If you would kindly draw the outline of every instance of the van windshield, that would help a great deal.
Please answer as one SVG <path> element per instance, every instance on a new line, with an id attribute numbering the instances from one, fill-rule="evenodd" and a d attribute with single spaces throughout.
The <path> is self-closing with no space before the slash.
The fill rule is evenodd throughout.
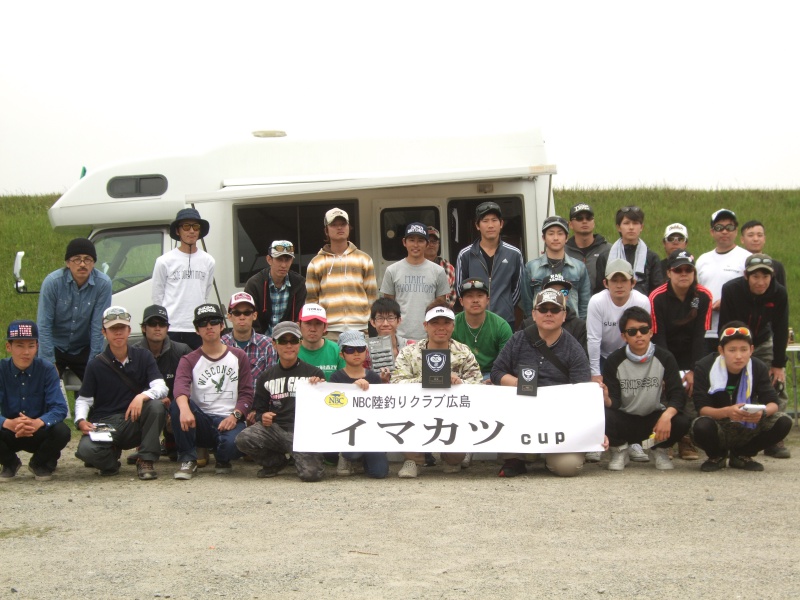
<path id="1" fill-rule="evenodd" d="M 112 279 L 112 292 L 117 293 L 151 279 L 156 259 L 163 253 L 163 242 L 167 231 L 162 228 L 138 228 L 134 229 L 101 231 L 92 238 L 97 252 L 98 259 L 95 266 Z"/>

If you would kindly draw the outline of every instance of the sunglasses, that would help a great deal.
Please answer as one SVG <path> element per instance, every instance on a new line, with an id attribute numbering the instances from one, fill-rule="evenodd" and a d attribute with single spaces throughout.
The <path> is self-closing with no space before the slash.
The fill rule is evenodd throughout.
<path id="1" fill-rule="evenodd" d="M 559 290 L 554 290 L 557 291 L 564 296 L 568 296 L 570 291 L 570 290 L 566 288 L 563 288 Z M 554 289 L 550 287 L 546 288 L 544 289 Z"/>
<path id="2" fill-rule="evenodd" d="M 640 207 L 636 206 L 626 206 L 621 208 L 620 209 L 619 213 L 620 212 L 624 214 L 627 213 L 642 213 L 642 209 Z"/>
<path id="3" fill-rule="evenodd" d="M 683 266 L 679 267 L 670 269 L 673 273 L 680 274 L 680 275 L 692 273 L 694 272 L 694 268 L 689 266 Z"/>
<path id="4" fill-rule="evenodd" d="M 271 250 L 282 252 L 287 252 L 294 253 L 294 248 L 292 243 L 286 242 L 280 242 L 271 246 Z"/>
<path id="5" fill-rule="evenodd" d="M 752 257 L 747 262 L 747 266 L 758 265 L 772 266 L 774 261 L 770 258 Z"/>
<path id="6" fill-rule="evenodd" d="M 145 325 L 149 327 L 157 327 L 164 328 L 168 327 L 168 323 L 165 321 L 158 319 L 153 319 L 146 322 Z"/>
<path id="7" fill-rule="evenodd" d="M 179 226 L 181 230 L 187 232 L 192 231 L 199 232 L 201 229 L 201 223 L 183 223 Z"/>
<path id="8" fill-rule="evenodd" d="M 721 333 L 720 340 L 724 339 L 724 338 L 733 336 L 738 334 L 739 335 L 746 336 L 747 338 L 751 338 L 751 333 L 749 329 L 745 327 L 728 327 Z"/>
<path id="9" fill-rule="evenodd" d="M 594 217 L 590 215 L 577 215 L 572 218 L 572 220 L 580 222 L 589 221 L 593 221 Z"/>
<path id="10" fill-rule="evenodd" d="M 198 328 L 204 328 L 210 326 L 217 326 L 223 324 L 223 320 L 219 318 L 212 318 L 200 320 L 195 322 L 195 326 Z"/>
<path id="11" fill-rule="evenodd" d="M 647 335 L 650 332 L 651 328 L 650 326 L 643 326 L 636 328 L 629 328 L 625 329 L 625 333 L 629 336 L 632 337 L 639 333 L 643 335 Z"/>
<path id="12" fill-rule="evenodd" d="M 564 310 L 560 307 L 556 306 L 546 307 L 543 306 L 535 308 L 537 309 L 535 310 L 541 314 L 558 314 Z"/>
<path id="13" fill-rule="evenodd" d="M 253 310 L 247 310 L 243 311 L 237 310 L 233 310 L 229 312 L 231 315 L 236 317 L 245 316 L 249 316 L 253 315 L 255 311 Z"/>
<path id="14" fill-rule="evenodd" d="M 385 322 L 392 323 L 396 322 L 399 318 L 395 315 L 384 316 L 380 315 L 376 315 L 373 320 L 377 323 Z"/>
<path id="15" fill-rule="evenodd" d="M 672 235 L 667 238 L 666 241 L 671 243 L 675 243 L 684 241 L 685 239 L 683 236 L 679 235 Z"/>
<path id="16" fill-rule="evenodd" d="M 358 353 L 362 353 L 366 352 L 367 348 L 366 347 L 362 347 L 342 346 L 342 352 L 347 355 Z"/>
<path id="17" fill-rule="evenodd" d="M 488 292 L 488 285 L 484 282 L 480 280 L 475 280 L 473 279 L 464 281 L 461 286 L 462 293 L 471 290 L 479 290 Z"/>
<path id="18" fill-rule="evenodd" d="M 103 322 L 110 322 L 119 319 L 130 321 L 132 318 L 128 312 L 120 310 L 115 310 L 110 312 L 103 317 Z"/>
<path id="19" fill-rule="evenodd" d="M 82 264 L 91 265 L 96 261 L 90 257 L 73 257 L 68 261 L 72 264 L 77 266 Z"/>
<path id="20" fill-rule="evenodd" d="M 717 224 L 712 227 L 713 231 L 717 232 L 721 232 L 725 231 L 730 232 L 734 232 L 737 230 L 737 226 L 734 224 L 720 225 L 722 224 Z"/>
<path id="21" fill-rule="evenodd" d="M 278 345 L 300 345 L 301 339 L 293 337 L 291 338 L 282 338 L 275 340 Z"/>

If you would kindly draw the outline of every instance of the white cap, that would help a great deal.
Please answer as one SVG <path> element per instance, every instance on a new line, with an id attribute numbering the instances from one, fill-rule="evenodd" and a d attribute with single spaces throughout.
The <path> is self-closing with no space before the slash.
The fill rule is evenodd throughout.
<path id="1" fill-rule="evenodd" d="M 688 231 L 686 227 L 680 223 L 674 223 L 667 226 L 664 233 L 663 239 L 666 240 L 670 235 L 674 234 L 678 234 L 684 237 L 684 239 L 688 240 Z"/>
<path id="2" fill-rule="evenodd" d="M 444 317 L 455 321 L 455 315 L 452 310 L 446 307 L 442 306 L 437 306 L 428 311 L 425 316 L 425 321 L 426 323 L 437 317 Z"/>
<path id="3" fill-rule="evenodd" d="M 326 212 L 324 220 L 324 225 L 327 226 L 331 224 L 336 218 L 342 218 L 349 223 L 349 217 L 347 213 L 343 210 L 338 208 L 333 208 Z"/>

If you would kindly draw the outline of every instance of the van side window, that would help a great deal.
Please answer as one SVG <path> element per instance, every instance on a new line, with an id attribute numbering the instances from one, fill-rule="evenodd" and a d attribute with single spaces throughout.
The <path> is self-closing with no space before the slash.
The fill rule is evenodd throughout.
<path id="1" fill-rule="evenodd" d="M 110 180 L 107 185 L 107 191 L 109 196 L 113 198 L 123 198 L 140 197 L 161 196 L 167 191 L 168 185 L 167 179 L 162 175 L 141 175 L 139 176 L 131 176 L 115 177 Z"/>
<path id="2" fill-rule="evenodd" d="M 151 229 L 110 230 L 102 231 L 93 238 L 98 258 L 95 267 L 110 277 L 112 281 L 112 292 L 117 293 L 151 279 L 156 259 L 163 253 L 163 244 L 166 234 L 165 229 Z"/>
<path id="3" fill-rule="evenodd" d="M 522 201 L 520 197 L 512 196 L 507 197 L 489 196 L 483 196 L 475 198 L 454 198 L 448 200 L 447 215 L 448 224 L 447 231 L 449 246 L 449 261 L 455 265 L 460 250 L 474 242 L 480 235 L 475 225 L 475 210 L 478 205 L 486 201 L 494 201 L 500 206 L 503 216 L 504 223 L 502 235 L 502 240 L 520 249 L 526 261 L 527 257 L 524 240 L 524 223 Z M 441 228 L 442 236 L 447 235 Z"/>
<path id="4" fill-rule="evenodd" d="M 295 257 L 291 269 L 305 276 L 309 262 L 325 244 L 323 221 L 325 213 L 332 208 L 337 207 L 347 212 L 350 219 L 351 229 L 350 240 L 359 247 L 358 233 L 359 229 L 357 200 L 353 199 L 341 199 L 312 204 L 305 201 L 286 204 L 238 205 L 234 207 L 236 227 L 237 268 L 236 283 L 242 287 L 250 277 L 268 266 L 265 258 L 272 240 L 288 240 L 295 245 Z"/>
<path id="5" fill-rule="evenodd" d="M 402 242 L 405 233 L 405 229 L 408 224 L 414 222 L 420 222 L 428 226 L 433 226 L 440 230 L 439 219 L 439 210 L 435 207 L 408 207 L 404 208 L 382 210 L 380 216 L 381 238 L 381 248 L 382 258 L 387 261 L 397 261 L 403 259 L 408 255 Z"/>

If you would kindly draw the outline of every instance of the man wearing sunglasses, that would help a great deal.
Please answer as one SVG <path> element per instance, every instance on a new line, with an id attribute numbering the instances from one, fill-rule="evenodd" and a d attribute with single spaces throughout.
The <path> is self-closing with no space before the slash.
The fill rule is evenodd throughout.
<path id="1" fill-rule="evenodd" d="M 689 431 L 691 420 L 683 413 L 686 397 L 677 363 L 670 351 L 652 344 L 652 326 L 650 314 L 644 308 L 632 307 L 625 310 L 619 320 L 619 330 L 625 345 L 611 354 L 605 364 L 603 372 L 606 431 L 609 442 L 610 459 L 607 469 L 622 472 L 630 459 L 629 446 L 651 440 L 656 469 L 669 470 L 675 468 L 666 450 L 680 440 Z"/>
<path id="2" fill-rule="evenodd" d="M 254 329 L 254 325 L 257 319 L 255 300 L 247 292 L 238 292 L 233 294 L 229 302 L 228 317 L 233 325 L 232 330 L 221 338 L 222 343 L 230 347 L 237 347 L 246 353 L 250 363 L 253 383 L 263 371 L 277 362 L 277 353 L 270 337 L 257 333 Z"/>
<path id="3" fill-rule="evenodd" d="M 214 448 L 216 456 L 215 474 L 229 474 L 233 470 L 230 462 L 242 456 L 235 444 L 235 438 L 245 427 L 245 419 L 252 406 L 254 390 L 250 362 L 245 352 L 237 347 L 226 346 L 221 340 L 221 333 L 225 325 L 222 312 L 217 304 L 202 304 L 194 310 L 194 325 L 202 341 L 201 347 L 183 357 L 179 363 L 174 391 L 176 398 L 169 408 L 178 451 L 180 467 L 174 474 L 174 479 L 185 480 L 191 479 L 197 471 L 197 448 Z"/>
<path id="4" fill-rule="evenodd" d="M 296 323 L 285 321 L 273 327 L 273 343 L 277 350 L 279 361 L 261 374 L 257 380 L 254 407 L 256 414 L 256 423 L 241 432 L 236 439 L 236 445 L 241 452 L 250 456 L 262 467 L 257 474 L 258 479 L 275 477 L 288 464 L 287 453 L 293 453 L 297 475 L 301 480 L 306 482 L 319 481 L 324 475 L 323 454 L 293 452 L 293 439 L 296 399 L 295 391 L 297 383 L 304 380 L 324 381 L 324 373 L 319 369 L 299 359 L 298 354 L 302 337 L 300 328 Z"/>
<path id="5" fill-rule="evenodd" d="M 285 240 L 277 240 L 272 242 L 266 257 L 268 267 L 255 274 L 246 282 L 244 291 L 252 297 L 258 312 L 254 327 L 256 332 L 269 336 L 274 326 L 283 321 L 298 321 L 299 313 L 307 298 L 306 279 L 290 269 L 295 256 L 292 242 Z"/>
<path id="6" fill-rule="evenodd" d="M 213 285 L 215 264 L 213 257 L 198 247 L 198 242 L 208 235 L 210 228 L 209 222 L 201 218 L 199 212 L 193 208 L 184 208 L 179 211 L 169 227 L 169 234 L 172 239 L 178 242 L 178 246 L 156 259 L 152 279 L 152 303 L 165 307 L 171 317 L 171 324 L 169 335 L 172 340 L 188 344 L 193 350 L 201 346 L 202 340 L 197 333 L 193 324 L 193 309 L 206 301 Z"/>
<path id="7" fill-rule="evenodd" d="M 719 316 L 721 324 L 736 320 L 744 322 L 750 331 L 754 347 L 753 356 L 763 362 L 769 369 L 769 378 L 778 389 L 785 388 L 787 358 L 789 307 L 787 289 L 775 280 L 773 259 L 765 254 L 752 254 L 745 260 L 745 275 L 727 282 L 723 285 Z M 765 450 L 766 454 L 779 458 L 790 458 L 790 450 L 781 442 L 779 446 Z M 778 397 L 780 411 L 786 410 L 787 399 Z"/>
<path id="8" fill-rule="evenodd" d="M 86 373 L 75 404 L 75 425 L 82 435 L 75 455 L 86 464 L 98 470 L 101 476 L 111 476 L 119 474 L 121 450 L 138 447 L 137 475 L 140 480 L 157 479 L 154 464 L 160 457 L 160 434 L 165 424 L 166 412 L 161 400 L 167 396 L 168 388 L 151 352 L 141 347 L 128 345 L 132 318 L 125 308 L 112 305 L 103 314 L 103 334 L 108 343 L 107 348 L 87 365 Z M 108 424 L 112 441 L 94 441 L 91 435 L 100 423 Z"/>
<path id="9" fill-rule="evenodd" d="M 567 301 L 566 312 L 566 318 L 562 326 L 562 328 L 574 337 L 579 343 L 588 357 L 587 340 L 587 329 L 585 320 L 579 318 L 571 308 Z M 543 280 L 542 287 L 543 290 L 552 289 L 569 298 L 572 287 L 570 282 L 564 279 L 561 274 L 553 274 Z M 533 314 L 524 319 L 520 327 L 519 332 L 534 324 Z"/>
<path id="10" fill-rule="evenodd" d="M 602 235 L 594 233 L 595 224 L 593 208 L 585 203 L 579 203 L 571 207 L 569 215 L 569 225 L 573 232 L 573 236 L 566 241 L 565 251 L 570 257 L 583 262 L 587 270 L 593 294 L 603 290 L 602 283 L 597 289 L 597 262 L 600 256 L 607 255 L 611 245 Z"/>
<path id="11" fill-rule="evenodd" d="M 736 235 L 738 223 L 735 213 L 728 209 L 722 208 L 712 214 L 710 232 L 715 244 L 715 249 L 701 255 L 696 262 L 697 279 L 699 283 L 710 291 L 713 297 L 712 308 L 712 320 L 710 329 L 706 333 L 706 349 L 708 353 L 716 352 L 718 341 L 717 333 L 720 321 L 719 317 L 720 303 L 723 285 L 733 279 L 740 277 L 744 274 L 744 265 L 746 258 L 751 254 L 746 250 L 736 245 Z"/>
<path id="12" fill-rule="evenodd" d="M 542 387 L 556 385 L 583 383 L 591 380 L 588 358 L 578 342 L 562 328 L 565 319 L 567 303 L 564 295 L 553 289 L 545 289 L 536 296 L 532 317 L 534 324 L 523 331 L 516 332 L 501 351 L 494 363 L 491 374 L 492 382 L 496 385 L 517 386 L 521 366 L 533 366 L 539 368 L 538 385 Z M 547 453 L 545 457 L 546 467 L 557 475 L 565 477 L 577 475 L 585 461 L 585 453 Z M 505 461 L 497 476 L 512 477 L 526 473 L 525 454 L 502 454 L 498 457 Z"/>
<path id="13" fill-rule="evenodd" d="M 112 287 L 110 277 L 94 267 L 98 257 L 94 245 L 89 239 L 77 238 L 69 242 L 65 255 L 65 266 L 49 274 L 43 282 L 39 298 L 37 321 L 39 332 L 39 357 L 55 365 L 60 376 L 67 367 L 82 380 L 88 361 L 103 350 L 102 317 L 103 311 L 111 305 Z"/>
<path id="14" fill-rule="evenodd" d="M 670 257 L 672 253 L 678 250 L 686 250 L 688 243 L 688 231 L 686 227 L 680 223 L 672 223 L 666 227 L 663 238 L 663 242 L 666 258 L 661 261 L 661 269 L 665 278 L 664 283 L 667 279 L 667 273 L 669 266 Z"/>
<path id="15" fill-rule="evenodd" d="M 758 452 L 774 446 L 785 439 L 792 426 L 791 418 L 780 411 L 776 392 L 770 380 L 768 367 L 753 355 L 753 339 L 750 331 L 741 320 L 724 324 L 720 331 L 718 354 L 708 355 L 696 364 L 693 400 L 700 416 L 691 424 L 693 441 L 707 453 L 709 459 L 700 466 L 702 472 L 716 472 L 726 466 L 726 460 L 730 454 L 729 467 L 751 471 L 763 471 L 763 465 L 752 459 Z M 763 409 L 747 410 L 748 405 L 763 405 Z"/>

